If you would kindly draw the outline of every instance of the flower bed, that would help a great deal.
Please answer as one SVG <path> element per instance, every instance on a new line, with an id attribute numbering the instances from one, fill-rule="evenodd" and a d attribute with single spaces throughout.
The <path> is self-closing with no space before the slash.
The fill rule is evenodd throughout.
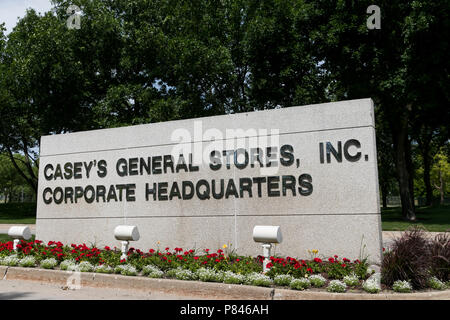
<path id="1" fill-rule="evenodd" d="M 126 260 L 120 260 L 121 252 L 117 247 L 111 248 L 107 246 L 102 249 L 84 244 L 77 244 L 65 245 L 60 242 L 51 241 L 46 244 L 38 240 L 27 242 L 22 240 L 14 252 L 12 241 L 0 243 L 0 265 L 30 267 L 85 272 L 114 273 L 130 276 L 143 276 L 155 278 L 174 278 L 182 280 L 192 280 L 261 286 L 290 288 L 294 290 L 308 290 L 312 288 L 330 292 L 363 291 L 371 293 L 377 293 L 384 289 L 391 289 L 386 286 L 380 287 L 379 283 L 373 276 L 374 271 L 369 269 L 367 262 L 358 260 L 351 261 L 336 255 L 328 258 L 320 257 L 317 250 L 312 250 L 310 259 L 303 260 L 290 257 L 271 257 L 268 265 L 269 271 L 265 274 L 261 273 L 263 265 L 263 257 L 240 256 L 228 251 L 226 246 L 214 252 L 208 249 L 198 251 L 193 249 L 187 250 L 180 248 L 151 249 L 145 252 L 134 248 L 129 249 Z M 448 289 L 450 284 L 433 276 L 429 278 L 430 288 L 437 290 Z M 394 287 L 403 292 L 407 292 L 408 285 L 403 282 L 401 286 L 396 283 Z"/>

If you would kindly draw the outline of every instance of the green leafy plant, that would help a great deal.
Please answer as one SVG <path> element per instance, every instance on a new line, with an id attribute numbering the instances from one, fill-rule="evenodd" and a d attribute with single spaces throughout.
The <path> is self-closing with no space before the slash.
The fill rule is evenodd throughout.
<path id="1" fill-rule="evenodd" d="M 231 271 L 225 271 L 223 275 L 223 282 L 229 284 L 240 284 L 244 283 L 246 278 L 245 276 L 241 274 L 237 274 Z"/>
<path id="2" fill-rule="evenodd" d="M 340 293 L 346 292 L 347 288 L 346 284 L 339 280 L 331 280 L 327 287 L 327 291 L 329 292 Z"/>
<path id="3" fill-rule="evenodd" d="M 395 292 L 404 293 L 411 293 L 413 288 L 410 282 L 406 280 L 398 280 L 394 282 L 392 288 Z"/>
<path id="4" fill-rule="evenodd" d="M 136 276 L 137 274 L 137 269 L 133 266 L 130 264 L 121 264 L 123 265 L 119 265 L 114 268 L 114 273 L 120 273 L 121 275 L 130 276 Z"/>
<path id="5" fill-rule="evenodd" d="M 245 279 L 245 283 L 251 285 L 258 286 L 262 286 L 267 287 L 273 284 L 273 283 L 272 279 L 268 276 L 260 273 L 254 272 L 249 274 L 248 274 Z"/>
<path id="6" fill-rule="evenodd" d="M 295 278 L 289 275 L 276 275 L 273 280 L 275 285 L 284 286 L 289 286 L 291 282 L 291 281 Z"/>
<path id="7" fill-rule="evenodd" d="M 310 281 L 306 278 L 299 278 L 297 279 L 293 279 L 290 283 L 289 285 L 291 289 L 298 290 L 304 290 L 310 287 L 311 285 Z"/>
<path id="8" fill-rule="evenodd" d="M 94 267 L 90 262 L 86 261 L 83 261 L 79 263 L 77 267 L 77 271 L 84 272 L 90 272 L 94 271 Z"/>
<path id="9" fill-rule="evenodd" d="M 142 274 L 151 278 L 159 278 L 163 277 L 164 273 L 164 272 L 157 267 L 152 265 L 145 265 L 142 269 Z"/>
<path id="10" fill-rule="evenodd" d="M 93 271 L 97 273 L 101 273 L 110 274 L 114 272 L 114 269 L 110 266 L 103 264 L 95 267 Z"/>
<path id="11" fill-rule="evenodd" d="M 45 269 L 52 269 L 58 265 L 58 261 L 54 258 L 49 258 L 42 260 L 40 263 L 40 267 L 44 268 Z"/>
<path id="12" fill-rule="evenodd" d="M 19 266 L 24 267 L 35 267 L 37 262 L 35 257 L 31 256 L 27 256 L 19 260 Z"/>
<path id="13" fill-rule="evenodd" d="M 321 287 L 325 285 L 326 281 L 326 280 L 323 276 L 319 275 L 311 275 L 308 279 L 313 287 Z"/>
<path id="14" fill-rule="evenodd" d="M 446 288 L 446 284 L 440 280 L 438 278 L 433 276 L 433 277 L 430 278 L 428 282 L 430 287 L 436 290 L 445 290 Z"/>
<path id="15" fill-rule="evenodd" d="M 355 274 L 351 274 L 343 277 L 343 281 L 347 286 L 352 287 L 359 285 L 359 279 Z"/>
<path id="16" fill-rule="evenodd" d="M 375 277 L 371 278 L 370 278 L 365 281 L 364 281 L 362 286 L 363 290 L 369 293 L 375 294 L 381 291 L 381 288 L 378 281 Z"/>

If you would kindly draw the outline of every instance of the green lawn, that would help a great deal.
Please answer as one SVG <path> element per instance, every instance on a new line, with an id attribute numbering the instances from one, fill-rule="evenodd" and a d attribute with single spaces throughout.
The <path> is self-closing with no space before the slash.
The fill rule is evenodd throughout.
<path id="1" fill-rule="evenodd" d="M 14 240 L 14 239 L 10 237 L 6 234 L 0 234 L 0 242 L 5 242 Z M 34 241 L 35 239 L 35 235 L 32 235 L 31 239 L 25 241 Z"/>
<path id="2" fill-rule="evenodd" d="M 416 207 L 416 215 L 417 221 L 413 223 L 404 220 L 401 214 L 401 207 L 389 208 L 382 211 L 381 220 L 382 218 L 382 231 L 402 231 L 413 225 L 421 225 L 427 230 L 433 232 L 439 232 L 450 231 L 450 205 L 442 205 L 444 206 L 421 207 Z"/>
<path id="3" fill-rule="evenodd" d="M 36 203 L 0 203 L 0 224 L 35 224 L 36 220 Z"/>

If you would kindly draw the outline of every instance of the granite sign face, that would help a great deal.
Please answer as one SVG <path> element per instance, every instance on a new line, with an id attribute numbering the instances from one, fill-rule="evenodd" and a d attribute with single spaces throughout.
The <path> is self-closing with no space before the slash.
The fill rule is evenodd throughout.
<path id="1" fill-rule="evenodd" d="M 131 245 L 142 249 L 157 248 L 157 243 L 164 247 L 203 248 L 217 249 L 226 244 L 241 254 L 260 254 L 260 246 L 252 241 L 252 230 L 255 225 L 280 225 L 284 241 L 276 247 L 275 254 L 308 257 L 308 250 L 315 249 L 325 256 L 337 254 L 353 259 L 367 256 L 372 263 L 381 261 L 381 231 L 373 102 L 369 99 L 355 100 L 246 113 L 47 136 L 41 138 L 36 237 L 45 241 L 58 240 L 67 243 L 94 243 L 98 245 L 118 245 L 113 234 L 114 227 L 120 224 L 137 225 L 141 239 Z"/>

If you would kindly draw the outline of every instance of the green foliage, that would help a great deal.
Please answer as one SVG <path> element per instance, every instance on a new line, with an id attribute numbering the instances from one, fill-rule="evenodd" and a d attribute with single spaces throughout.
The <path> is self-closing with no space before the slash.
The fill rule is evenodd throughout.
<path id="1" fill-rule="evenodd" d="M 445 283 L 440 280 L 439 279 L 435 277 L 431 277 L 428 282 L 430 288 L 437 290 L 445 290 L 446 288 L 446 287 Z"/>
<path id="2" fill-rule="evenodd" d="M 351 287 L 358 286 L 360 284 L 358 276 L 354 275 L 356 274 L 351 274 L 343 277 L 343 281 L 347 286 Z"/>
<path id="3" fill-rule="evenodd" d="M 0 223 L 7 224 L 34 224 L 36 220 L 36 203 L 28 203 L 0 203 Z"/>
<path id="4" fill-rule="evenodd" d="M 321 287 L 325 285 L 326 281 L 326 279 L 321 275 L 311 275 L 308 279 L 313 287 Z"/>
<path id="5" fill-rule="evenodd" d="M 289 275 L 278 275 L 273 278 L 273 280 L 275 285 L 284 286 L 288 286 L 294 278 L 295 277 L 293 277 Z"/>
<path id="6" fill-rule="evenodd" d="M 412 291 L 412 286 L 410 282 L 406 280 L 398 280 L 393 283 L 392 288 L 395 292 L 404 293 L 411 293 Z"/>
<path id="7" fill-rule="evenodd" d="M 290 283 L 289 285 L 291 289 L 300 290 L 304 290 L 310 287 L 311 285 L 310 281 L 306 278 L 299 278 L 297 279 L 293 279 Z"/>
<path id="8" fill-rule="evenodd" d="M 48 259 L 41 260 L 40 263 L 40 267 L 44 268 L 45 269 L 52 269 L 54 268 L 58 265 L 58 261 L 54 258 L 46 258 Z"/>
<path id="9" fill-rule="evenodd" d="M 339 280 L 331 280 L 328 285 L 327 288 L 327 290 L 328 292 L 341 293 L 345 292 L 347 289 L 347 287 L 345 283 Z"/>
<path id="10" fill-rule="evenodd" d="M 268 287 L 272 285 L 273 284 L 273 280 L 268 276 L 257 272 L 253 272 L 246 275 L 245 281 L 244 283 L 249 285 L 258 286 Z"/>

